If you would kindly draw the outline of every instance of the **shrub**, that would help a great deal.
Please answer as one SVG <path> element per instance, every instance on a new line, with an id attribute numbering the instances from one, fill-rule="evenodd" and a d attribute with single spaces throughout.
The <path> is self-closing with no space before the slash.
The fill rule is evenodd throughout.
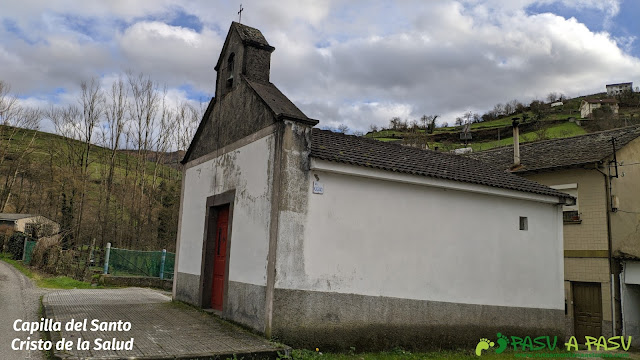
<path id="1" fill-rule="evenodd" d="M 11 235 L 8 241 L 7 246 L 7 250 L 12 256 L 14 260 L 22 260 L 24 248 L 24 244 L 28 237 L 24 233 L 20 232 L 16 232 Z"/>

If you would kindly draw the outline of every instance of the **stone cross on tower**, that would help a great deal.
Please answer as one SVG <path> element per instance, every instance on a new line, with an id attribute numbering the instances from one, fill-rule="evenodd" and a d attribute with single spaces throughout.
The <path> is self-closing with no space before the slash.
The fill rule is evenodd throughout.
<path id="1" fill-rule="evenodd" d="M 239 21 L 237 22 L 241 23 L 241 14 L 244 9 L 243 10 L 242 4 L 240 4 L 240 8 L 238 12 L 239 17 Z"/>

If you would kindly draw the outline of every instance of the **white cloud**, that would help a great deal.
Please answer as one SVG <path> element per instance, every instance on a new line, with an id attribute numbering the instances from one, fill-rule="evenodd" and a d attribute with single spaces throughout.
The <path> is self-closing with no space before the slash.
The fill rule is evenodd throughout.
<path id="1" fill-rule="evenodd" d="M 605 83 L 612 81 L 628 81 L 640 75 L 640 61 L 624 52 L 607 33 L 594 33 L 573 18 L 567 19 L 551 14 L 528 15 L 523 11 L 492 12 L 489 20 L 486 9 L 465 8 L 454 2 L 438 2 L 413 14 L 414 27 L 409 31 L 380 36 L 365 36 L 341 42 L 333 42 L 321 51 L 289 52 L 283 57 L 290 61 L 279 63 L 279 52 L 274 53 L 273 75 L 277 84 L 283 84 L 290 96 L 302 103 L 301 107 L 313 116 L 324 106 L 311 106 L 312 102 L 322 105 L 336 104 L 335 99 L 348 99 L 352 101 L 340 106 L 333 116 L 350 113 L 350 127 L 364 129 L 363 123 L 373 122 L 371 114 L 364 111 L 348 112 L 355 104 L 372 101 L 409 106 L 409 118 L 418 118 L 423 114 L 442 114 L 441 121 L 451 122 L 468 108 L 480 111 L 490 109 L 496 102 L 505 102 L 515 98 L 525 101 L 543 97 L 551 91 L 559 91 L 573 96 L 603 91 Z M 402 117 L 406 110 L 397 114 Z"/>
<path id="2" fill-rule="evenodd" d="M 166 83 L 170 86 L 179 86 L 183 84 L 189 84 L 202 91 L 212 90 L 216 79 L 213 69 L 224 39 L 214 32 L 208 29 L 198 33 L 191 29 L 176 26 L 172 26 L 158 22 L 139 22 L 126 29 L 123 33 L 118 35 L 116 39 L 120 50 L 125 59 L 122 66 L 138 72 L 143 72 L 151 76 L 157 81 Z"/>
<path id="3" fill-rule="evenodd" d="M 620 1 L 614 0 L 448 0 L 391 2 L 379 1 L 288 1 L 271 2 L 244 0 L 243 23 L 259 28 L 276 50 L 272 56 L 272 81 L 308 115 L 321 120 L 321 125 L 336 126 L 343 123 L 356 130 L 365 130 L 370 123 L 385 125 L 390 117 L 418 118 L 423 114 L 441 114 L 442 121 L 452 121 L 466 110 L 482 111 L 514 98 L 525 101 L 557 91 L 576 96 L 602 90 L 607 82 L 634 81 L 640 74 L 640 60 L 628 54 L 637 34 L 615 38 L 606 32 L 594 32 L 573 18 L 566 19 L 552 14 L 530 14 L 525 10 L 532 5 L 560 4 L 567 8 L 600 10 L 604 18 L 611 19 L 620 11 Z M 231 20 L 237 20 L 237 3 L 197 0 L 180 1 L 94 1 L 90 2 L 27 0 L 4 5 L 0 20 L 0 78 L 11 83 L 16 91 L 36 99 L 54 98 L 63 103 L 75 96 L 80 81 L 95 76 L 105 79 L 128 70 L 142 72 L 167 85 L 172 98 L 185 99 L 184 84 L 204 93 L 213 93 L 215 77 L 214 67 Z M 203 26 L 195 30 L 177 23 L 170 24 L 179 14 L 195 15 Z M 2 26 L 7 19 L 16 24 L 12 27 Z"/>

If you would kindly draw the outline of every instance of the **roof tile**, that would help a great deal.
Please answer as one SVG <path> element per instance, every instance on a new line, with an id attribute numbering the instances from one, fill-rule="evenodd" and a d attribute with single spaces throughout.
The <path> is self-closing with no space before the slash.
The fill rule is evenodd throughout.
<path id="1" fill-rule="evenodd" d="M 522 172 L 562 167 L 575 166 L 598 162 L 613 154 L 611 138 L 616 138 L 616 145 L 618 149 L 640 136 L 640 126 L 631 126 L 617 129 L 597 132 L 572 137 L 520 144 L 520 157 L 522 166 L 512 172 Z M 488 163 L 501 169 L 509 169 L 513 163 L 513 145 L 501 148 L 472 153 L 466 156 Z"/>
<path id="2" fill-rule="evenodd" d="M 398 144 L 386 143 L 370 139 L 337 133 L 325 130 L 313 129 L 312 133 L 311 156 L 319 159 L 396 172 L 488 186 L 537 194 L 569 198 L 569 195 L 543 185 L 495 168 L 476 160 L 470 158 L 447 153 L 442 153 L 403 146 Z"/>

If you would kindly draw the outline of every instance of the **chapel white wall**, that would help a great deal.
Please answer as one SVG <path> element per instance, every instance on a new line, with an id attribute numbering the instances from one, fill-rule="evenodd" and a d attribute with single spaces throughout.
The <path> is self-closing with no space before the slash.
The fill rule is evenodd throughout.
<path id="1" fill-rule="evenodd" d="M 273 156 L 275 145 L 274 135 L 272 134 L 223 155 L 189 168 L 185 172 L 182 222 L 179 230 L 180 234 L 178 272 L 200 275 L 202 262 L 203 238 L 205 224 L 206 204 L 207 197 L 236 189 L 229 255 L 229 280 L 262 286 L 266 285 L 266 264 L 269 236 L 269 223 L 271 207 L 271 184 Z"/>
<path id="2" fill-rule="evenodd" d="M 562 209 L 553 204 L 418 185 L 316 171 L 309 172 L 308 208 L 302 238 L 279 238 L 276 288 L 345 293 L 461 303 L 555 309 L 564 309 L 563 284 Z M 324 194 L 312 194 L 312 184 L 317 173 L 324 188 Z M 519 216 L 528 217 L 528 231 L 519 230 Z M 290 254 L 284 259 L 283 248 Z"/>

